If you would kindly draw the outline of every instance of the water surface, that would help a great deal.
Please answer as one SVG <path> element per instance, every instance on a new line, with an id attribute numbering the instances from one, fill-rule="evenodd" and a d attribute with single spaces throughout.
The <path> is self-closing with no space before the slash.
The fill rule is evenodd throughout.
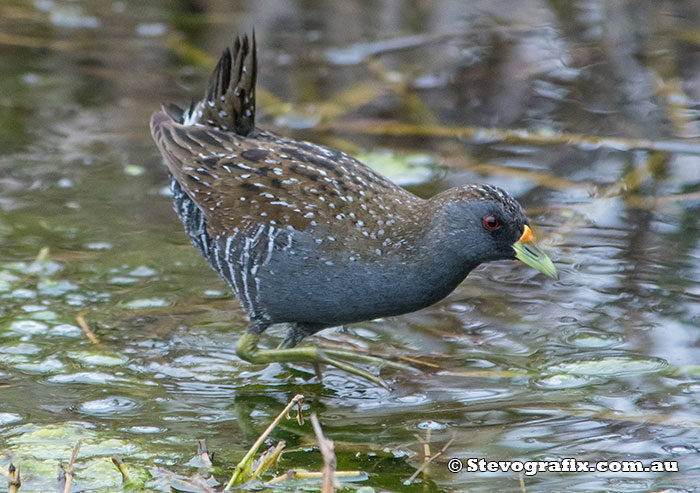
<path id="1" fill-rule="evenodd" d="M 616 2 L 460 1 L 408 2 L 179 2 L 12 0 L 0 5 L 0 397 L 0 465 L 20 464 L 24 492 L 54 490 L 57 462 L 67 463 L 76 440 L 84 440 L 76 465 L 75 490 L 120 491 L 123 483 L 110 457 L 118 452 L 150 491 L 168 491 L 157 467 L 187 476 L 199 471 L 196 440 L 205 438 L 215 455 L 215 476 L 222 481 L 269 422 L 296 393 L 306 395 L 305 412 L 315 411 L 336 447 L 339 469 L 364 471 L 369 477 L 346 487 L 398 491 L 521 491 L 518 473 L 448 472 L 448 458 L 501 460 L 678 461 L 680 473 L 542 473 L 521 478 L 527 491 L 693 491 L 700 482 L 700 288 L 700 7 L 693 0 Z M 422 312 L 320 332 L 308 342 L 418 359 L 427 363 L 418 373 L 381 370 L 392 390 L 385 390 L 332 368 L 321 383 L 306 365 L 259 367 L 235 357 L 235 342 L 247 324 L 236 300 L 191 246 L 171 208 L 165 171 L 148 131 L 149 116 L 164 101 L 186 102 L 201 95 L 216 56 L 235 36 L 254 26 L 259 46 L 259 124 L 287 135 L 337 147 L 359 157 L 423 197 L 458 184 L 485 181 L 508 189 L 526 206 L 538 237 L 561 271 L 553 281 L 522 265 L 505 262 L 480 267 L 449 298 Z M 287 440 L 287 450 L 275 474 L 297 466 L 319 471 L 321 462 L 310 427 L 289 421 L 273 432 L 272 441 Z M 423 439 L 434 453 L 453 440 L 443 455 L 407 484 L 424 459 Z M 96 346 L 80 329 L 77 317 L 82 315 L 101 343 Z M 275 346 L 284 331 L 269 329 L 265 344 Z"/>

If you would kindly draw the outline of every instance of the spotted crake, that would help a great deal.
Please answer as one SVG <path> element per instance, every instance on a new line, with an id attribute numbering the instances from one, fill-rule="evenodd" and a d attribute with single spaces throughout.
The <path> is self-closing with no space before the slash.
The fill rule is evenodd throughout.
<path id="1" fill-rule="evenodd" d="M 257 75 L 256 41 L 245 36 L 236 40 L 233 51 L 225 50 L 212 74 L 205 97 L 184 111 L 172 105 L 152 115 L 151 132 L 169 170 L 175 208 L 192 241 L 213 268 L 231 286 L 250 318 L 248 334 L 239 341 L 238 354 L 253 362 L 286 361 L 323 361 L 367 377 L 367 373 L 337 360 L 355 358 L 347 353 L 311 348 L 294 348 L 301 339 L 323 328 L 418 310 L 446 297 L 479 263 L 516 257 L 550 275 L 556 271 L 547 257 L 533 246 L 528 221 L 520 205 L 504 190 L 490 185 L 465 185 L 449 189 L 429 199 L 419 198 L 342 151 L 307 142 L 300 142 L 255 127 L 255 87 Z M 257 350 L 257 338 L 270 324 L 289 323 L 289 333 L 279 350 Z"/>

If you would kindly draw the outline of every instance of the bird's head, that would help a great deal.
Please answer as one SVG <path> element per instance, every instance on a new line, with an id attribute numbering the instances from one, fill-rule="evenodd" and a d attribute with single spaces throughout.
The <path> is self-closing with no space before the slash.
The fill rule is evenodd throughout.
<path id="1" fill-rule="evenodd" d="M 437 214 L 440 225 L 435 231 L 441 231 L 441 240 L 449 243 L 450 249 L 468 264 L 478 265 L 485 262 L 517 258 L 526 264 L 551 277 L 556 277 L 557 273 L 556 267 L 545 253 L 536 246 L 529 222 L 520 204 L 506 192 L 500 188 L 489 185 L 465 185 L 447 190 L 435 196 L 430 200 L 438 206 Z"/>

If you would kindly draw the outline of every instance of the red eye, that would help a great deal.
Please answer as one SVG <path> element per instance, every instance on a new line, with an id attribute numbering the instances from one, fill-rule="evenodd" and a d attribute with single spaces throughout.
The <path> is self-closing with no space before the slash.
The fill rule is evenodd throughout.
<path id="1" fill-rule="evenodd" d="M 500 223 L 499 219 L 493 216 L 489 216 L 484 219 L 484 220 L 483 224 L 486 229 L 491 231 L 496 230 L 500 227 Z"/>

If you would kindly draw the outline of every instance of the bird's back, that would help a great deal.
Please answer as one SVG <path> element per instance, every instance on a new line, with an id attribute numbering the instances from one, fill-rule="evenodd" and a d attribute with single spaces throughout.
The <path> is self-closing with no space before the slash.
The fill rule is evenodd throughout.
<path id="1" fill-rule="evenodd" d="M 373 251 L 389 248 L 402 239 L 407 228 L 412 227 L 413 209 L 424 201 L 343 152 L 307 142 L 299 142 L 272 133 L 255 129 L 255 86 L 257 66 L 254 41 L 244 37 L 236 40 L 233 51 L 225 50 L 212 75 L 205 98 L 184 111 L 172 106 L 154 114 L 151 120 L 151 131 L 171 175 L 179 188 L 202 213 L 198 215 L 182 198 L 176 206 L 183 223 L 193 223 L 192 217 L 201 215 L 209 235 L 215 237 L 245 229 L 254 224 L 266 224 L 276 228 L 290 227 L 298 231 L 320 231 L 331 242 L 342 231 L 346 242 L 361 242 Z M 198 234 L 201 228 L 187 228 Z"/>

